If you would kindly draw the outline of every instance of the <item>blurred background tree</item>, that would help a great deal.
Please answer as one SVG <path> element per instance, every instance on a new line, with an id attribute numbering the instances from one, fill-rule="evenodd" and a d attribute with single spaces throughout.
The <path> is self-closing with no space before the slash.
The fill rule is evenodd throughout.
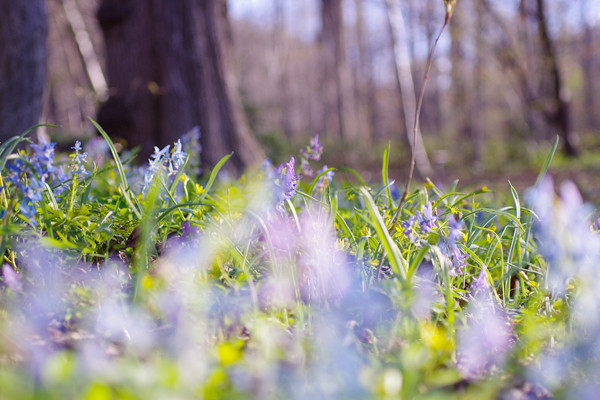
<path id="1" fill-rule="evenodd" d="M 48 15 L 48 68 L 41 121 L 61 126 L 50 133 L 66 142 L 93 135 L 86 117 L 97 116 L 111 135 L 123 138 L 123 144 L 144 146 L 144 154 L 155 144 L 165 145 L 196 124 L 202 129 L 205 162 L 210 164 L 229 151 L 236 150 L 235 169 L 263 158 L 255 137 L 276 163 L 309 137 L 317 133 L 328 143 L 327 163 L 352 166 L 376 177 L 382 148 L 390 139 L 395 149 L 391 167 L 398 171 L 409 164 L 407 109 L 421 87 L 426 56 L 444 19 L 445 11 L 441 0 L 206 0 L 46 0 Z M 441 39 L 425 95 L 421 126 L 422 138 L 433 169 L 423 175 L 444 179 L 472 174 L 508 173 L 532 170 L 556 134 L 560 134 L 565 155 L 581 153 L 575 161 L 564 162 L 579 169 L 600 168 L 600 162 L 593 151 L 600 149 L 598 117 L 600 5 L 598 0 L 516 0 L 497 2 L 486 0 L 460 0 L 449 30 Z M 398 72 L 398 48 L 412 61 Z M 404 34 L 392 29 L 394 20 L 403 22 Z M 399 76 L 412 78 L 413 84 L 398 82 Z M 389 19 L 391 9 L 397 17 Z"/>
<path id="2" fill-rule="evenodd" d="M 45 5 L 44 0 L 16 0 L 0 2 L 0 137 L 1 141 L 21 133 L 38 122 L 42 106 L 42 95 L 45 79 L 45 71 L 47 23 Z"/>

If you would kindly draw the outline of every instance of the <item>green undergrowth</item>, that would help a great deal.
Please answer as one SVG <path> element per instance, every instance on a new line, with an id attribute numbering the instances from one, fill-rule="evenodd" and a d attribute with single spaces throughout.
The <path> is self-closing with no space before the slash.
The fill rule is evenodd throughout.
<path id="1" fill-rule="evenodd" d="M 126 154 L 118 152 L 102 128 L 96 125 L 106 142 L 99 157 L 90 160 L 76 145 L 72 153 L 55 155 L 50 145 L 42 143 L 17 151 L 16 143 L 31 141 L 24 135 L 0 145 L 3 274 L 0 290 L 0 398 L 128 398 L 428 398 L 532 398 L 584 396 L 597 385 L 595 347 L 598 324 L 580 316 L 596 303 L 594 273 L 585 267 L 596 258 L 596 235 L 590 212 L 569 186 L 556 195 L 545 175 L 557 143 L 543 163 L 537 185 L 527 193 L 496 193 L 484 187 L 464 194 L 456 184 L 443 189 L 430 182 L 412 187 L 401 205 L 399 186 L 388 174 L 390 150 L 386 148 L 380 181 L 368 183 L 353 169 L 320 167 L 318 138 L 287 164 L 251 168 L 236 180 L 220 173 L 229 156 L 197 178 L 197 158 L 190 141 L 157 151 L 144 169 L 136 168 Z M 398 210 L 399 224 L 391 221 Z"/>

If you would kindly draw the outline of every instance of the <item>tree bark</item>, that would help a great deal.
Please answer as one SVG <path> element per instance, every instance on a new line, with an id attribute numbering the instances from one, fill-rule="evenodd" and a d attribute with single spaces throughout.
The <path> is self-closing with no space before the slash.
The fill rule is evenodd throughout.
<path id="1" fill-rule="evenodd" d="M 108 74 L 111 96 L 99 111 L 98 120 L 110 134 L 123 137 L 132 145 L 141 145 L 143 157 L 149 155 L 153 145 L 163 146 L 173 142 L 182 134 L 196 125 L 200 126 L 203 149 L 202 162 L 214 166 L 226 153 L 235 152 L 228 167 L 239 171 L 245 166 L 263 160 L 264 154 L 250 131 L 237 89 L 230 51 L 231 37 L 228 23 L 226 1 L 222 0 L 103 0 L 97 15 L 106 40 Z"/>
<path id="2" fill-rule="evenodd" d="M 358 126 L 361 127 L 360 133 L 360 137 L 366 139 L 371 139 L 375 137 L 375 132 L 378 132 L 376 95 L 375 90 L 373 67 L 371 52 L 366 41 L 366 30 L 363 0 L 355 0 L 356 18 L 356 40 L 358 52 L 357 69 L 355 81 L 356 91 L 355 97 L 356 113 L 360 122 Z"/>
<path id="3" fill-rule="evenodd" d="M 349 72 L 346 60 L 343 30 L 342 0 L 322 0 L 322 8 L 321 12 L 322 20 L 321 42 L 323 58 L 323 81 L 324 121 L 324 130 L 331 132 L 335 131 L 342 140 L 355 139 L 354 124 L 350 123 L 352 106 L 351 105 L 352 96 L 349 92 Z M 331 120 L 330 115 L 336 115 L 336 121 Z"/>
<path id="4" fill-rule="evenodd" d="M 462 4 L 459 11 L 453 14 L 452 22 L 450 24 L 450 34 L 451 42 L 450 49 L 451 77 L 452 81 L 451 90 L 452 107 L 451 108 L 453 117 L 452 120 L 455 147 L 454 152 L 458 162 L 467 162 L 469 155 L 466 151 L 468 147 L 464 143 L 471 143 L 472 132 L 471 109 L 471 96 L 468 84 L 469 83 L 467 65 L 465 58 L 464 42 L 466 37 L 464 34 L 467 26 L 464 14 L 466 4 Z"/>
<path id="5" fill-rule="evenodd" d="M 597 53 L 595 53 L 595 49 L 597 41 L 594 35 L 594 30 L 589 21 L 589 17 L 586 14 L 586 7 L 589 1 L 583 0 L 581 6 L 581 16 L 583 27 L 583 39 L 581 55 L 581 65 L 585 84 L 583 89 L 584 93 L 584 112 L 586 128 L 593 130 L 600 130 L 600 120 L 598 116 L 596 85 L 596 64 Z"/>
<path id="6" fill-rule="evenodd" d="M 484 92 L 485 82 L 485 63 L 484 58 L 485 48 L 484 37 L 486 25 L 484 18 L 484 11 L 482 3 L 476 0 L 475 4 L 476 22 L 476 29 L 477 35 L 475 39 L 476 51 L 476 57 L 473 76 L 474 76 L 474 92 L 473 105 L 471 109 L 472 118 L 471 139 L 473 148 L 472 153 L 472 165 L 474 170 L 478 172 L 482 170 L 483 164 L 485 122 L 484 117 L 486 108 L 485 101 L 486 97 Z"/>
<path id="7" fill-rule="evenodd" d="M 538 22 L 538 30 L 545 67 L 551 78 L 551 89 L 554 105 L 548 112 L 549 118 L 559 130 L 559 134 L 563 140 L 564 153 L 569 156 L 576 156 L 578 152 L 573 141 L 570 117 L 570 103 L 564 89 L 562 75 L 559 68 L 557 56 L 547 28 L 547 18 L 545 10 L 546 0 L 537 0 Z"/>
<path id="8" fill-rule="evenodd" d="M 405 124 L 405 130 L 411 149 L 414 148 L 415 154 L 415 163 L 417 170 L 422 177 L 430 176 L 433 171 L 426 152 L 419 127 L 419 121 L 415 121 L 417 103 L 407 44 L 404 22 L 401 12 L 391 0 L 386 0 L 386 5 L 388 21 L 394 56 L 394 65 L 396 73 L 397 85 L 401 100 Z M 416 130 L 416 135 L 413 139 L 413 130 Z"/>
<path id="9" fill-rule="evenodd" d="M 46 58 L 47 17 L 44 0 L 12 0 L 0 2 L 0 140 L 3 141 L 24 131 L 39 122 L 40 115 L 42 108 L 42 95 L 45 82 Z"/>

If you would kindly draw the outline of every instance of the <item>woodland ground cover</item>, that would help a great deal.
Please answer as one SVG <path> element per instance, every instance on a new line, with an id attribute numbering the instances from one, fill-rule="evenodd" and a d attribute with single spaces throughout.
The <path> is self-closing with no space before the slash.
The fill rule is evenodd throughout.
<path id="1" fill-rule="evenodd" d="M 547 171 L 556 143 L 534 187 L 526 193 L 495 193 L 485 188 L 464 194 L 455 185 L 441 189 L 430 182 L 412 187 L 404 201 L 388 174 L 389 148 L 383 155 L 381 182 L 368 184 L 353 169 L 335 169 L 319 164 L 322 147 L 317 137 L 280 167 L 267 162 L 236 179 L 225 174 L 226 157 L 212 170 L 199 176 L 198 131 L 191 131 L 171 147 L 157 148 L 145 167 L 134 167 L 129 153 L 119 154 L 100 126 L 104 140 L 74 145 L 71 154 L 55 154 L 53 144 L 33 142 L 22 135 L 0 145 L 2 278 L 0 284 L 0 398 L 129 398 L 428 398 L 593 398 L 598 389 L 600 318 L 598 221 L 591 206 L 584 204 L 575 185 L 565 182 L 556 190 Z"/>

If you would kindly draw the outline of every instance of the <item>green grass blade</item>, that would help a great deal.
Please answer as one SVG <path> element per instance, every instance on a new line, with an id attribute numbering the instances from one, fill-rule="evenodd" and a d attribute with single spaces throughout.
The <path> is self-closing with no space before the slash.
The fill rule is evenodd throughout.
<path id="1" fill-rule="evenodd" d="M 138 219 L 142 219 L 142 215 L 138 204 L 132 199 L 130 190 L 124 170 L 123 165 L 121 162 L 120 158 L 114 144 L 108 135 L 104 130 L 97 122 L 90 118 L 90 120 L 95 127 L 98 131 L 103 137 L 107 143 L 114 159 L 121 179 L 121 187 L 122 193 L 127 203 Z"/>
<path id="2" fill-rule="evenodd" d="M 233 154 L 233 152 L 225 156 L 216 164 L 211 173 L 209 177 L 209 179 L 204 189 L 204 191 L 200 196 L 198 202 L 202 202 L 212 187 L 218 173 L 227 161 Z"/>
<path id="3" fill-rule="evenodd" d="M 398 278 L 404 283 L 406 279 L 407 269 L 407 264 L 402 255 L 399 248 L 393 240 L 377 207 L 371 195 L 365 187 L 361 187 L 360 191 L 365 199 L 367 208 L 369 209 L 371 216 L 371 223 L 376 231 L 387 254 L 392 268 Z"/>
<path id="4" fill-rule="evenodd" d="M 389 179 L 389 161 L 390 145 L 389 141 L 384 151 L 382 167 L 382 174 L 383 184 L 385 188 L 386 193 L 388 202 L 388 206 L 391 210 L 393 207 L 392 197 L 391 195 Z"/>

